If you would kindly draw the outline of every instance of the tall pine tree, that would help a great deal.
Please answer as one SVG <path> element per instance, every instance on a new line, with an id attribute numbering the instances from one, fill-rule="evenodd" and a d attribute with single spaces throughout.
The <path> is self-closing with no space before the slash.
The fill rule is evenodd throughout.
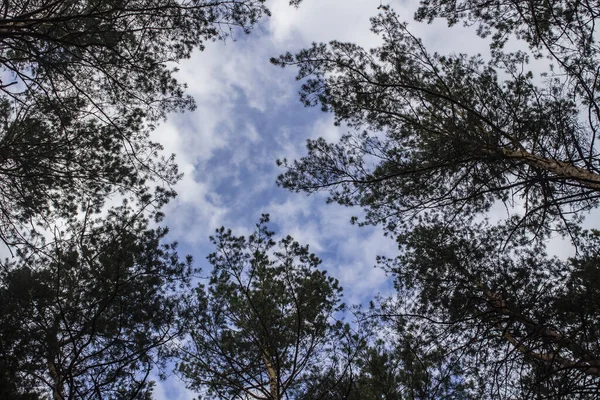
<path id="1" fill-rule="evenodd" d="M 264 215 L 255 232 L 247 238 L 234 236 L 231 231 L 220 228 L 212 239 L 217 249 L 208 258 L 213 268 L 208 286 L 199 285 L 186 307 L 183 322 L 187 328 L 187 339 L 179 352 L 179 372 L 190 389 L 219 398 L 241 399 L 246 398 L 277 400 L 288 398 L 301 398 L 308 387 L 320 385 L 312 380 L 314 370 L 328 370 L 338 365 L 333 358 L 338 343 L 347 331 L 335 318 L 335 313 L 341 310 L 341 288 L 336 280 L 319 269 L 320 259 L 288 236 L 276 243 L 267 227 L 268 217 Z"/>
<path id="2" fill-rule="evenodd" d="M 300 160 L 279 162 L 287 169 L 278 182 L 292 191 L 327 191 L 330 201 L 365 209 L 364 223 L 380 225 L 399 242 L 399 258 L 381 260 L 381 265 L 395 277 L 397 295 L 373 313 L 390 322 L 399 343 L 413 337 L 426 346 L 412 347 L 424 375 L 409 385 L 410 398 L 432 398 L 441 394 L 432 382 L 448 383 L 446 396 L 462 398 L 598 398 L 600 351 L 597 347 L 598 232 L 581 230 L 580 224 L 588 211 L 596 209 L 600 192 L 600 159 L 596 137 L 600 114 L 596 95 L 599 47 L 596 41 L 598 5 L 590 2 L 532 1 L 423 0 L 416 17 L 421 20 L 446 17 L 451 25 L 460 22 L 477 26 L 479 35 L 491 37 L 491 57 L 431 54 L 394 12 L 384 7 L 383 13 L 372 19 L 372 30 L 382 38 L 381 46 L 368 50 L 350 43 L 317 44 L 294 55 L 288 53 L 272 61 L 279 66 L 297 66 L 303 83 L 300 99 L 308 106 L 319 105 L 352 131 L 335 144 L 322 139 L 308 140 L 308 154 Z M 560 259 L 547 255 L 547 239 L 557 232 L 567 236 L 578 251 L 572 258 Z M 529 57 L 548 57 L 549 75 L 538 77 L 526 70 Z M 494 225 L 486 219 L 492 206 L 504 203 L 507 216 Z M 529 45 L 529 52 L 506 52 L 503 47 L 510 36 Z M 450 370 L 449 381 L 439 379 Z"/>

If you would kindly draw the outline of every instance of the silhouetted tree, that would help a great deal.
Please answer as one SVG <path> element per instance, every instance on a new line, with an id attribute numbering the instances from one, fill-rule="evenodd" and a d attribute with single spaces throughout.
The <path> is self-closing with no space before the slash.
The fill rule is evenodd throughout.
<path id="1" fill-rule="evenodd" d="M 381 265 L 396 278 L 397 297 L 383 304 L 379 314 L 393 323 L 398 344 L 414 337 L 415 360 L 437 360 L 419 365 L 423 375 L 407 385 L 411 398 L 463 397 L 476 398 L 600 398 L 597 297 L 599 265 L 598 231 L 584 231 L 579 226 L 587 211 L 597 208 L 600 191 L 600 158 L 596 137 L 600 115 L 597 98 L 598 54 L 596 23 L 600 7 L 590 2 L 538 1 L 422 0 L 417 19 L 447 18 L 450 24 L 461 22 L 477 25 L 480 36 L 491 35 L 491 57 L 431 54 L 389 8 L 372 20 L 372 29 L 384 42 L 370 51 L 350 43 L 317 44 L 294 55 L 288 53 L 271 61 L 280 66 L 296 65 L 299 69 L 298 79 L 305 79 L 300 98 L 308 106 L 319 104 L 352 131 L 335 144 L 322 139 L 308 140 L 308 155 L 299 160 L 279 162 L 288 170 L 278 178 L 281 185 L 295 191 L 328 191 L 330 201 L 366 209 L 364 224 L 379 224 L 399 241 L 400 255 L 395 260 L 381 259 Z M 565 260 L 547 256 L 546 241 L 554 231 L 568 236 L 578 252 Z M 548 57 L 550 69 L 539 78 L 526 69 L 530 57 Z M 503 202 L 509 214 L 495 226 L 485 219 L 492 206 Z M 505 52 L 504 45 L 510 35 L 527 43 L 531 52 Z M 448 391 L 434 393 L 436 378 Z"/>
<path id="2" fill-rule="evenodd" d="M 328 143 L 323 139 L 309 140 L 307 157 L 292 163 L 282 160 L 288 171 L 280 177 L 279 183 L 292 190 L 307 191 L 328 190 L 331 200 L 347 205 L 359 205 L 365 207 L 367 223 L 383 223 L 391 232 L 409 229 L 414 217 L 427 213 L 439 213 L 456 219 L 487 212 L 495 202 L 502 201 L 511 207 L 516 203 L 524 208 L 515 225 L 542 234 L 551 229 L 565 229 L 571 221 L 597 205 L 600 185 L 599 159 L 595 139 L 598 117 L 594 98 L 586 95 L 587 69 L 577 75 L 572 68 L 562 67 L 540 87 L 535 84 L 533 74 L 526 71 L 527 54 L 520 52 L 506 54 L 497 49 L 492 60 L 486 63 L 480 56 L 430 54 L 391 10 L 373 19 L 373 30 L 382 37 L 383 45 L 369 51 L 349 43 L 332 42 L 328 45 L 318 44 L 293 56 L 288 54 L 272 61 L 279 65 L 298 65 L 299 79 L 308 78 L 300 94 L 305 105 L 321 104 L 324 110 L 334 112 L 337 123 L 344 123 L 360 132 L 347 134 L 337 143 Z M 567 53 L 595 54 L 595 42 L 575 42 Z M 504 8 L 512 10 L 511 1 Z"/>
<path id="3" fill-rule="evenodd" d="M 452 363 L 462 375 L 467 375 L 484 398 L 596 398 L 600 396 L 600 364 L 598 296 L 600 272 L 599 232 L 578 232 L 579 253 L 566 260 L 548 256 L 543 244 L 532 245 L 527 235 L 520 235 L 507 243 L 505 230 L 501 227 L 489 227 L 485 223 L 454 228 L 434 223 L 418 227 L 400 238 L 401 255 L 394 259 L 380 259 L 385 268 L 396 276 L 397 299 L 383 307 L 383 314 L 406 332 L 418 332 L 420 340 L 429 345 L 429 352 L 447 356 L 446 363 Z"/>
<path id="4" fill-rule="evenodd" d="M 173 245 L 161 245 L 166 229 L 150 229 L 144 216 L 125 207 L 110 210 L 107 217 L 73 224 L 67 231 L 57 235 L 56 240 L 42 252 L 21 252 L 17 260 L 4 263 L 0 272 L 0 378 L 4 398 L 29 399 L 47 398 L 48 393 L 53 400 L 76 399 L 142 399 L 150 396 L 152 384 L 148 382 L 149 373 L 159 362 L 157 357 L 163 345 L 177 335 L 176 312 L 179 302 L 178 289 L 189 282 L 190 260 L 180 261 Z"/>
<path id="5" fill-rule="evenodd" d="M 340 299 L 342 290 L 337 281 L 318 268 L 321 260 L 288 236 L 276 243 L 273 239 L 273 233 L 267 229 L 268 216 L 263 216 L 255 233 L 246 238 L 233 236 L 231 231 L 220 228 L 212 239 L 217 250 L 208 257 L 213 269 L 208 287 L 198 286 L 185 311 L 188 340 L 179 353 L 179 372 L 190 389 L 221 398 L 248 398 L 277 400 L 287 398 L 301 398 L 306 387 L 317 383 L 309 380 L 314 369 L 330 370 L 335 364 L 330 355 L 344 333 L 343 326 L 334 320 L 334 314 L 341 309 Z"/>
<path id="6" fill-rule="evenodd" d="M 263 0 L 230 0 L 218 1 L 196 0 L 50 0 L 32 1 L 6 0 L 0 6 L 0 173 L 0 239 L 10 246 L 27 242 L 30 228 L 39 223 L 47 225 L 57 217 L 71 216 L 80 206 L 100 208 L 109 194 L 117 192 L 145 202 L 151 195 L 163 202 L 173 195 L 170 186 L 180 177 L 172 158 L 159 158 L 160 145 L 149 140 L 149 131 L 169 112 L 195 108 L 193 100 L 184 94 L 184 86 L 174 78 L 175 63 L 190 56 L 194 49 L 202 49 L 207 41 L 222 39 L 237 29 L 248 33 L 262 16 L 269 14 Z M 151 181 L 158 181 L 159 190 L 154 194 Z"/>

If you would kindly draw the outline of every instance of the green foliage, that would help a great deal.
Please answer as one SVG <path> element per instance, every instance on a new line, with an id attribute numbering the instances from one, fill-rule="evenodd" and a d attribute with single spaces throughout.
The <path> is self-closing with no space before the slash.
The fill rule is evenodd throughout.
<path id="1" fill-rule="evenodd" d="M 468 375 L 461 368 L 463 364 L 449 358 L 447 354 L 435 348 L 426 336 L 421 337 L 417 332 L 404 328 L 408 326 L 385 308 L 391 304 L 386 300 L 386 307 L 376 307 L 373 302 L 368 312 L 356 311 L 355 333 L 345 336 L 347 349 L 339 354 L 345 354 L 343 368 L 332 370 L 315 370 L 312 380 L 315 384 L 298 399 L 306 400 L 318 399 L 339 400 L 364 400 L 387 399 L 391 400 L 418 399 L 478 399 L 482 397 Z"/>
<path id="2" fill-rule="evenodd" d="M 337 281 L 318 268 L 321 261 L 304 246 L 300 245 L 288 236 L 276 243 L 273 239 L 274 233 L 267 229 L 268 216 L 263 216 L 255 233 L 246 238 L 234 236 L 230 230 L 219 229 L 212 240 L 217 250 L 207 258 L 213 267 L 208 287 L 198 286 L 185 308 L 185 323 L 189 338 L 179 353 L 179 372 L 191 390 L 222 398 L 255 398 L 276 400 L 300 395 L 306 385 L 315 384 L 308 380 L 312 368 L 330 368 L 329 350 L 336 341 L 341 325 L 333 320 L 335 313 L 341 310 L 340 299 L 342 290 Z"/>
<path id="3" fill-rule="evenodd" d="M 161 244 L 167 229 L 149 227 L 147 208 L 153 208 L 149 215 L 160 220 L 160 207 L 175 195 L 172 187 L 180 177 L 173 157 L 160 157 L 161 146 L 149 140 L 151 131 L 170 112 L 191 110 L 196 106 L 175 77 L 174 65 L 211 41 L 224 39 L 238 32 L 249 33 L 261 18 L 270 14 L 263 0 L 228 0 L 215 2 L 202 0 L 5 0 L 0 6 L 0 74 L 0 239 L 15 256 L 0 269 L 0 398 L 21 399 L 53 398 L 57 399 L 150 399 L 153 385 L 148 380 L 149 372 L 158 365 L 164 346 L 179 334 L 176 324 L 180 286 L 188 285 L 191 260 L 180 262 L 174 245 Z M 111 209 L 105 218 L 94 217 L 115 194 L 144 211 L 134 212 L 127 206 Z M 291 0 L 290 5 L 298 5 L 301 0 Z M 52 241 L 45 241 L 44 235 L 52 236 Z"/>
<path id="4" fill-rule="evenodd" d="M 395 336 L 391 339 L 380 340 L 374 345 L 366 349 L 358 361 L 359 373 L 355 379 L 354 387 L 349 392 L 349 399 L 387 399 L 391 400 L 418 399 L 477 399 L 481 397 L 472 394 L 464 384 L 458 368 L 454 365 L 447 365 L 443 354 L 430 350 L 430 343 L 424 338 L 415 337 L 407 333 L 400 336 Z"/>
<path id="5" fill-rule="evenodd" d="M 105 219 L 87 220 L 73 225 L 42 252 L 22 252 L 17 259 L 4 264 L 0 273 L 0 367 L 2 386 L 13 393 L 6 398 L 43 398 L 44 393 L 50 393 L 57 399 L 98 399 L 105 398 L 128 399 L 149 397 L 152 385 L 146 382 L 151 369 L 157 365 L 157 356 L 162 346 L 177 334 L 175 312 L 179 300 L 177 291 L 189 282 L 190 260 L 183 262 L 178 259 L 174 246 L 159 243 L 166 233 L 165 229 L 150 229 L 144 216 L 124 206 L 110 211 Z"/>
<path id="6" fill-rule="evenodd" d="M 488 398 L 589 398 L 600 395 L 598 391 L 600 375 L 597 367 L 600 354 L 598 327 L 600 320 L 597 301 L 597 275 L 599 271 L 598 234 L 583 232 L 578 235 L 581 252 L 566 262 L 546 255 L 542 245 L 532 246 L 525 236 L 506 243 L 504 228 L 480 225 L 452 228 L 441 225 L 421 226 L 401 238 L 402 254 L 394 260 L 380 259 L 382 265 L 396 276 L 396 285 L 399 295 L 395 303 L 386 305 L 385 309 L 409 331 L 418 331 L 421 338 L 433 348 L 453 359 L 461 371 L 469 373 Z"/>

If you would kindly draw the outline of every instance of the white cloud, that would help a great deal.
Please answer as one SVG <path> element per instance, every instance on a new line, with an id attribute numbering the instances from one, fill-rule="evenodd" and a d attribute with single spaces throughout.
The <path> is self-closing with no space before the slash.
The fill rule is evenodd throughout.
<path id="1" fill-rule="evenodd" d="M 374 35 L 370 33 L 369 17 L 378 13 L 379 0 L 350 1 L 346 0 L 304 0 L 298 10 L 287 7 L 287 1 L 273 0 L 268 3 L 274 14 L 268 24 L 274 43 L 287 46 L 289 50 L 293 50 L 297 47 L 305 47 L 312 42 L 327 42 L 331 40 L 350 41 L 367 47 L 375 44 Z M 401 13 L 405 8 L 404 2 L 390 2 Z"/>
<path id="2" fill-rule="evenodd" d="M 162 381 L 156 380 L 156 384 L 153 395 L 153 398 L 157 400 L 193 400 L 198 397 L 194 393 L 185 389 L 184 383 L 175 377 L 172 377 L 166 381 Z"/>

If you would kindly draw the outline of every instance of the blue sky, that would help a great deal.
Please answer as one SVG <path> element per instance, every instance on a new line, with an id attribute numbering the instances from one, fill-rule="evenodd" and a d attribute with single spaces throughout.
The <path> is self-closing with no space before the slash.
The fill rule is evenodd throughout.
<path id="1" fill-rule="evenodd" d="M 306 139 L 322 136 L 333 141 L 347 130 L 333 126 L 332 116 L 315 109 L 304 108 L 298 100 L 299 83 L 294 80 L 295 70 L 272 67 L 268 61 L 270 57 L 307 47 L 313 42 L 350 41 L 368 47 L 376 46 L 380 40 L 369 30 L 369 18 L 378 12 L 379 0 L 304 0 L 299 9 L 289 7 L 286 0 L 271 0 L 270 6 L 273 16 L 265 21 L 249 36 L 238 35 L 236 41 L 209 43 L 205 51 L 180 64 L 179 78 L 188 84 L 188 93 L 195 97 L 198 107 L 195 112 L 173 115 L 154 132 L 154 139 L 165 146 L 165 152 L 175 154 L 184 177 L 177 187 L 178 197 L 167 206 L 165 223 L 170 229 L 170 239 L 179 241 L 181 253 L 194 255 L 196 266 L 208 268 L 205 257 L 213 250 L 208 238 L 220 225 L 228 227 L 238 234 L 249 234 L 263 212 L 271 215 L 271 227 L 280 235 L 291 235 L 302 244 L 309 244 L 313 252 L 324 260 L 323 267 L 339 280 L 344 288 L 345 303 L 352 304 L 367 301 L 377 294 L 390 293 L 391 281 L 381 270 L 374 268 L 376 254 L 393 255 L 396 247 L 393 241 L 384 237 L 380 228 L 352 226 L 349 222 L 351 216 L 360 214 L 360 210 L 325 204 L 325 196 L 289 193 L 275 185 L 276 176 L 283 171 L 276 167 L 275 160 L 279 158 L 295 159 L 303 155 Z M 428 49 L 445 53 L 452 52 L 487 53 L 487 43 L 475 36 L 473 30 L 460 27 L 448 28 L 443 20 L 430 25 L 411 22 L 409 27 L 415 35 L 422 38 Z M 174 377 L 158 385 L 157 398 L 186 399 L 193 398 Z M 411 21 L 418 2 L 413 0 L 397 0 L 387 2 L 404 20 Z"/>

